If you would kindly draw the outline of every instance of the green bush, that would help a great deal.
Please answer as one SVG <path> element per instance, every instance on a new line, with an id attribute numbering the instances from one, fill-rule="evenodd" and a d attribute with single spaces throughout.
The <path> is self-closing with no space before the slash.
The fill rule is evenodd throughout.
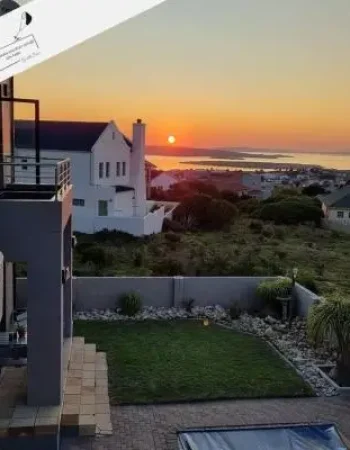
<path id="1" fill-rule="evenodd" d="M 277 299 L 278 297 L 282 297 L 290 295 L 291 291 L 291 279 L 281 278 L 276 280 L 267 280 L 260 283 L 257 289 L 257 295 L 267 304 L 272 306 L 276 305 Z"/>
<path id="2" fill-rule="evenodd" d="M 167 257 L 155 262 L 152 266 L 152 270 L 153 276 L 172 276 L 185 275 L 186 270 L 185 269 L 184 264 L 180 261 L 172 257 Z"/>
<path id="3" fill-rule="evenodd" d="M 249 225 L 249 228 L 255 233 L 260 234 L 262 232 L 263 228 L 263 223 L 257 220 L 252 220 Z"/>
<path id="4" fill-rule="evenodd" d="M 141 310 L 142 306 L 142 302 L 141 298 L 139 294 L 135 292 L 129 292 L 131 293 L 126 293 L 121 296 L 119 300 L 119 306 L 121 310 L 121 314 L 131 317 L 136 315 Z"/>
<path id="5" fill-rule="evenodd" d="M 165 218 L 163 222 L 163 226 L 162 231 L 165 232 L 170 232 L 179 233 L 184 232 L 187 230 L 186 229 L 180 222 L 166 218 Z"/>
<path id="6" fill-rule="evenodd" d="M 181 235 L 179 234 L 177 234 L 171 231 L 170 231 L 166 233 L 165 232 L 164 236 L 166 240 L 170 242 L 175 243 L 181 242 Z"/>
<path id="7" fill-rule="evenodd" d="M 278 225 L 284 224 L 289 225 L 295 225 L 305 223 L 313 223 L 318 226 L 319 226 L 324 215 L 322 209 L 316 204 L 314 200 L 308 197 L 291 197 L 264 204 L 262 207 L 257 213 L 257 218 L 267 221 L 271 221 Z"/>
<path id="8" fill-rule="evenodd" d="M 108 249 L 97 244 L 91 246 L 87 245 L 81 253 L 81 261 L 84 263 L 93 263 L 98 269 L 102 269 L 112 265 L 115 261 L 115 258 L 112 252 Z"/>

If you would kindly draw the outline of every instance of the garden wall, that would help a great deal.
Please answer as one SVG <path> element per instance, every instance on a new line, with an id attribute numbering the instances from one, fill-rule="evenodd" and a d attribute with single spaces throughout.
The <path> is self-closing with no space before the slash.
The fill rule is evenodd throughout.
<path id="1" fill-rule="evenodd" d="M 142 297 L 144 306 L 164 307 L 181 306 L 183 301 L 187 299 L 195 299 L 195 306 L 205 306 L 220 305 L 227 309 L 234 301 L 242 310 L 259 310 L 262 306 L 261 300 L 256 296 L 256 289 L 260 282 L 272 277 L 74 277 L 73 282 L 73 301 L 76 309 L 81 310 L 115 308 L 119 295 L 132 291 L 138 291 Z M 305 316 L 310 305 L 317 299 L 315 295 L 300 285 L 296 285 L 296 291 L 298 303 L 298 311 L 300 315 Z M 17 283 L 17 307 L 26 307 L 26 278 L 18 278 Z"/>

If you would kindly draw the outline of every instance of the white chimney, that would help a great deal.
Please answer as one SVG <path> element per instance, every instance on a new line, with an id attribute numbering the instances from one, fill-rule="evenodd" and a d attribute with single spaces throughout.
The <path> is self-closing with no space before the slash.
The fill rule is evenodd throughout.
<path id="1" fill-rule="evenodd" d="M 146 126 L 139 118 L 133 125 L 132 149 L 131 154 L 131 167 L 130 172 L 132 185 L 135 190 L 134 211 L 136 216 L 143 217 L 146 213 L 146 191 L 145 168 L 145 132 Z"/>

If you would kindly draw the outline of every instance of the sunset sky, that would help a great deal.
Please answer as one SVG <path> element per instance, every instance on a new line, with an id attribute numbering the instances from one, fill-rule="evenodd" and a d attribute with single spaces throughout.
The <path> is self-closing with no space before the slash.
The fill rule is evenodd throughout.
<path id="1" fill-rule="evenodd" d="M 17 95 L 41 99 L 42 119 L 102 121 L 113 119 L 125 133 L 130 134 L 132 122 L 140 116 L 148 125 L 147 141 L 149 145 L 167 145 L 167 136 L 175 135 L 179 146 L 213 147 L 250 146 L 268 148 L 332 151 L 350 151 L 350 1 L 346 0 L 170 0 L 140 16 L 16 77 Z"/>

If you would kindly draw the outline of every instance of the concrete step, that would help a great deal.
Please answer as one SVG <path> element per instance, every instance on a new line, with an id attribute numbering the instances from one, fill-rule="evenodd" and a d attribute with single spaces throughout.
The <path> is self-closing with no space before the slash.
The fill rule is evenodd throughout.
<path id="1" fill-rule="evenodd" d="M 70 436 L 77 435 L 92 436 L 96 434 L 112 434 L 108 389 L 107 361 L 106 354 L 101 352 L 96 352 L 96 344 L 85 344 L 83 338 L 75 338 L 72 344 L 72 348 L 67 371 L 67 375 L 64 392 L 64 398 L 61 419 L 61 434 Z"/>

